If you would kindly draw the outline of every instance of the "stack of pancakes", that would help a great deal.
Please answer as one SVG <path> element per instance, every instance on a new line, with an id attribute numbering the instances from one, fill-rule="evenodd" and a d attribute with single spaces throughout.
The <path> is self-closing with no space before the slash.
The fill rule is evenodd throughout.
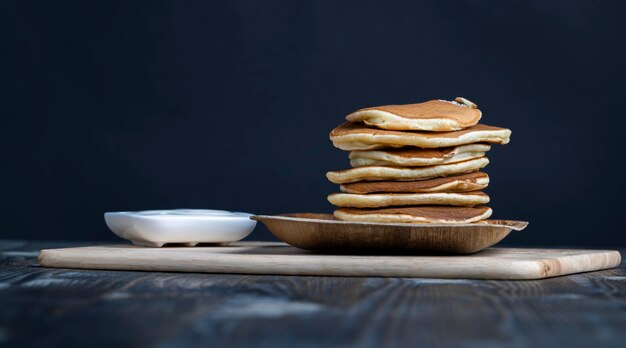
<path id="1" fill-rule="evenodd" d="M 351 169 L 329 172 L 326 177 L 333 183 L 340 184 L 341 193 L 329 194 L 328 201 L 339 207 L 334 214 L 339 220 L 358 221 L 416 223 L 466 223 L 484 220 L 491 216 L 493 210 L 481 204 L 489 203 L 489 196 L 482 192 L 489 182 L 489 176 L 479 170 L 490 162 L 485 155 L 491 143 L 508 144 L 511 130 L 479 124 L 482 114 L 475 104 L 464 98 L 458 97 L 455 101 L 433 100 L 423 103 L 374 107 L 357 110 L 346 117 L 348 121 L 331 131 L 330 137 L 335 147 L 349 152 Z"/>

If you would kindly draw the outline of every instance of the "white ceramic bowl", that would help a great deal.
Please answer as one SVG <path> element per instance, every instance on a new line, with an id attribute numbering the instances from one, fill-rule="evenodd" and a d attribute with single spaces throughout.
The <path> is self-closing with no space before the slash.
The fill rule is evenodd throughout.
<path id="1" fill-rule="evenodd" d="M 256 221 L 249 218 L 252 214 L 219 210 L 177 209 L 175 210 L 157 210 L 130 212 L 106 212 L 104 216 L 107 226 L 119 237 L 130 240 L 133 244 L 147 246 L 160 247 L 168 243 L 181 243 L 191 247 L 199 243 L 222 243 L 238 241 L 249 235 L 256 225 Z"/>

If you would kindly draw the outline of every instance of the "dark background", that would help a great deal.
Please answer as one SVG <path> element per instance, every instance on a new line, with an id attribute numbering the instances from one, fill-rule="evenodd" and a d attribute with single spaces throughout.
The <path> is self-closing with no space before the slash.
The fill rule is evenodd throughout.
<path id="1" fill-rule="evenodd" d="M 624 230 L 624 141 L 626 84 L 625 4 L 619 1 L 482 1 L 439 2 L 233 1 L 180 2 L 70 1 L 57 2 L 5 1 L 0 5 L 1 73 L 1 238 L 89 240 L 115 239 L 103 222 L 104 211 L 174 208 L 212 208 L 270 214 L 290 212 L 332 212 L 325 196 L 337 188 L 326 180 L 324 172 L 348 167 L 347 154 L 333 147 L 327 135 L 349 112 L 361 107 L 463 96 L 479 104 L 484 123 L 513 129 L 511 144 L 493 147 L 487 172 L 492 180 L 488 189 L 495 218 L 530 220 L 529 228 L 506 239 L 508 245 L 574 245 L 618 247 L 626 245 Z M 257 226 L 252 239 L 272 239 L 266 228 Z"/>

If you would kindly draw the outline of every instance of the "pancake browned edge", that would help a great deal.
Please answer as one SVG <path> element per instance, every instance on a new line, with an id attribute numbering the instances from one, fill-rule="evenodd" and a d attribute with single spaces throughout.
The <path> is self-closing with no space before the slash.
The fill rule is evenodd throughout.
<path id="1" fill-rule="evenodd" d="M 432 179 L 413 181 L 364 181 L 344 184 L 340 185 L 340 190 L 345 193 L 364 194 L 381 192 L 398 193 L 414 193 L 437 192 L 461 192 L 481 190 L 487 187 L 489 183 L 489 176 L 485 173 L 479 172 Z"/>
<path id="2" fill-rule="evenodd" d="M 434 178 L 473 172 L 485 167 L 489 162 L 487 156 L 462 162 L 432 166 L 420 167 L 402 167 L 380 166 L 366 166 L 337 171 L 331 171 L 326 174 L 329 181 L 338 184 L 342 184 L 363 181 L 410 181 Z"/>
<path id="3" fill-rule="evenodd" d="M 460 162 L 475 158 L 483 157 L 486 152 L 490 150 L 491 146 L 487 144 L 479 144 L 470 144 L 453 147 L 430 149 L 425 149 L 413 147 L 408 147 L 396 149 L 367 150 L 363 151 L 352 151 L 349 155 L 351 166 L 356 167 L 370 165 L 407 166 L 426 166 Z"/>
<path id="4" fill-rule="evenodd" d="M 469 223 L 481 221 L 487 219 L 491 216 L 492 212 L 490 208 L 485 206 L 467 207 L 420 206 L 414 207 L 404 207 L 373 209 L 343 208 L 338 209 L 333 213 L 337 219 L 345 221 L 366 222 L 395 223 Z"/>
<path id="5" fill-rule="evenodd" d="M 367 150 L 392 147 L 414 146 L 424 148 L 434 148 L 449 147 L 474 143 L 492 143 L 507 144 L 510 140 L 511 131 L 509 129 L 479 124 L 459 131 L 445 132 L 433 132 L 401 131 L 385 130 L 370 128 L 361 123 L 355 123 L 347 122 L 332 130 L 330 134 L 330 138 L 335 147 L 348 151 L 359 150 Z"/>
<path id="6" fill-rule="evenodd" d="M 475 104 L 462 97 L 457 97 L 455 101 L 435 100 L 415 104 L 393 105 L 389 105 L 365 108 L 356 111 L 348 115 L 346 119 L 352 122 L 364 122 L 366 125 L 383 129 L 394 130 L 443 131 L 454 131 L 476 125 L 481 118 L 482 114 Z"/>
<path id="7" fill-rule="evenodd" d="M 384 193 L 364 194 L 334 193 L 330 194 L 327 198 L 330 203 L 339 207 L 374 208 L 400 206 L 433 205 L 462 206 L 472 206 L 489 203 L 490 197 L 481 191 L 472 191 L 470 192 L 446 192 L 424 193 Z"/>

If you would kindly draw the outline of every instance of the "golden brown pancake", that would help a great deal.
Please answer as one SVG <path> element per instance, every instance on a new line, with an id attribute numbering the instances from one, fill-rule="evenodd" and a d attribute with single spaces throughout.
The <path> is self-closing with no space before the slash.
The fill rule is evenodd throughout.
<path id="1" fill-rule="evenodd" d="M 383 192 L 394 193 L 415 193 L 438 192 L 462 192 L 480 190 L 486 188 L 489 183 L 489 178 L 487 174 L 482 172 L 475 172 L 468 174 L 457 175 L 446 177 L 415 181 L 366 181 L 344 184 L 340 185 L 341 191 L 346 193 L 363 194 Z"/>
<path id="2" fill-rule="evenodd" d="M 458 192 L 414 193 L 385 193 L 363 194 L 335 193 L 328 195 L 328 201 L 332 204 L 341 207 L 372 208 L 399 206 L 430 205 L 471 206 L 481 204 L 485 204 L 489 202 L 489 196 L 479 191 L 473 191 L 471 192 Z"/>
<path id="3" fill-rule="evenodd" d="M 398 223 L 470 223 L 484 220 L 490 217 L 493 211 L 487 206 L 466 207 L 425 206 L 417 206 L 415 207 L 404 207 L 373 209 L 345 208 L 338 209 L 334 212 L 334 216 L 338 219 L 346 221 L 367 222 Z"/>
<path id="4" fill-rule="evenodd" d="M 379 166 L 368 166 L 353 168 L 345 170 L 328 172 L 326 175 L 329 181 L 338 184 L 342 184 L 363 181 L 410 181 L 427 179 L 471 172 L 476 171 L 486 166 L 489 162 L 486 156 L 479 158 L 457 163 L 446 164 L 423 167 L 401 167 Z"/>
<path id="5" fill-rule="evenodd" d="M 353 151 L 349 155 L 351 166 L 356 167 L 369 165 L 386 166 L 426 166 L 460 162 L 475 158 L 483 157 L 486 151 L 490 151 L 490 145 L 480 144 L 471 144 L 445 148 L 431 149 L 425 149 L 413 147 L 408 147 L 396 149 Z"/>
<path id="6" fill-rule="evenodd" d="M 356 150 L 367 150 L 383 148 L 413 146 L 424 148 L 435 148 L 448 147 L 483 142 L 505 144 L 509 142 L 511 131 L 508 129 L 479 124 L 459 131 L 444 132 L 402 131 L 385 130 L 370 128 L 361 123 L 355 123 L 347 122 L 332 130 L 330 134 L 330 138 L 333 142 L 334 146 L 343 150 L 351 151 Z"/>
<path id="7" fill-rule="evenodd" d="M 439 131 L 454 131 L 476 125 L 481 118 L 482 114 L 475 104 L 464 98 L 458 97 L 454 102 L 441 100 L 433 100 L 421 103 L 400 105 L 390 105 L 366 108 L 358 110 L 348 115 L 346 119 L 352 122 L 364 122 L 366 125 L 383 129 L 394 130 Z"/>

